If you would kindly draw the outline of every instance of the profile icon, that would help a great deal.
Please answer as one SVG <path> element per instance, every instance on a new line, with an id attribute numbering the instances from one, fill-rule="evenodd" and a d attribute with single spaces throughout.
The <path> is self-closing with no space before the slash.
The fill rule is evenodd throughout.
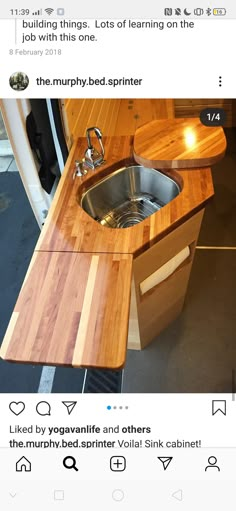
<path id="1" fill-rule="evenodd" d="M 215 468 L 219 471 L 220 471 L 220 467 L 217 464 L 217 458 L 214 456 L 210 456 L 208 459 L 208 461 L 209 465 L 205 467 L 205 471 L 209 470 L 210 469 Z"/>
<path id="2" fill-rule="evenodd" d="M 19 71 L 14 73 L 10 76 L 9 83 L 12 89 L 16 91 L 22 91 L 26 89 L 28 87 L 29 83 L 29 79 L 27 75 L 23 72 Z"/>

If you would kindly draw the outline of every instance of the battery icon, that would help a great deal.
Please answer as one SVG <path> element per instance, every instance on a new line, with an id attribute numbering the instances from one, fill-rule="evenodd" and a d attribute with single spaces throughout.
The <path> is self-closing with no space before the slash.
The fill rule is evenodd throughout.
<path id="1" fill-rule="evenodd" d="M 226 14 L 226 9 L 224 8 L 214 8 L 213 11 L 213 15 L 218 16 L 225 16 Z"/>

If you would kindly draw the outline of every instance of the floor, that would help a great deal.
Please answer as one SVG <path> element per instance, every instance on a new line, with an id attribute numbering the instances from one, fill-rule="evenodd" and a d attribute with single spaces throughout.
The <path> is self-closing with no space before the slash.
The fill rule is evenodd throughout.
<path id="1" fill-rule="evenodd" d="M 215 198 L 207 207 L 200 235 L 184 309 L 180 317 L 171 325 L 147 348 L 141 352 L 129 351 L 123 377 L 123 392 L 231 392 L 232 371 L 236 365 L 236 345 L 235 338 L 236 326 L 235 301 L 236 291 L 236 208 L 236 131 L 227 129 L 228 149 L 225 159 L 214 167 L 213 174 L 215 189 Z M 11 172 L 7 171 L 0 173 L 0 251 L 1 255 L 0 274 L 1 285 L 0 290 L 0 339 L 4 334 L 39 234 L 39 230 L 26 197 L 18 172 Z M 0 392 L 36 392 L 42 388 L 42 368 L 7 363 L 0 360 Z M 77 369 L 58 368 L 55 372 L 51 392 L 81 392 L 83 388 L 85 372 Z M 44 375 L 44 383 L 47 382 L 47 371 Z M 93 381 L 98 376 L 93 374 Z"/>

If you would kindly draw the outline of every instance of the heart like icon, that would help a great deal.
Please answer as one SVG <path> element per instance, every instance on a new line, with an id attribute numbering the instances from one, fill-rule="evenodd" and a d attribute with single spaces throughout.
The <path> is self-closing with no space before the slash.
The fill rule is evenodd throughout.
<path id="1" fill-rule="evenodd" d="M 11 412 L 18 416 L 19 415 L 24 411 L 25 407 L 25 403 L 23 402 L 11 402 L 9 405 Z"/>

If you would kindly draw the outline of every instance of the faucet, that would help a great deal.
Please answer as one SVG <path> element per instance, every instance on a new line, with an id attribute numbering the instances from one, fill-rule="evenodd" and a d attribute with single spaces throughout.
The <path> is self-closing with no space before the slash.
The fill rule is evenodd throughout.
<path id="1" fill-rule="evenodd" d="M 102 141 L 102 134 L 101 130 L 97 127 L 91 127 L 86 130 L 86 134 L 88 146 L 87 150 L 85 152 L 85 163 L 88 167 L 93 169 L 99 166 L 104 163 L 104 153 L 105 155 L 104 147 Z M 98 151 L 92 144 L 90 135 L 91 131 L 94 131 L 99 142 L 101 150 L 101 152 L 98 152 Z"/>
<path id="2" fill-rule="evenodd" d="M 93 170 L 97 167 L 101 165 L 105 162 L 104 158 L 105 152 L 104 147 L 102 141 L 102 134 L 101 130 L 97 127 L 91 127 L 86 129 L 86 135 L 88 146 L 85 152 L 84 158 L 80 161 L 81 160 L 75 160 L 75 168 L 73 178 L 77 176 L 81 177 L 87 174 L 87 169 L 93 169 Z M 99 142 L 101 150 L 100 153 L 92 144 L 90 135 L 91 131 L 94 131 Z"/>

